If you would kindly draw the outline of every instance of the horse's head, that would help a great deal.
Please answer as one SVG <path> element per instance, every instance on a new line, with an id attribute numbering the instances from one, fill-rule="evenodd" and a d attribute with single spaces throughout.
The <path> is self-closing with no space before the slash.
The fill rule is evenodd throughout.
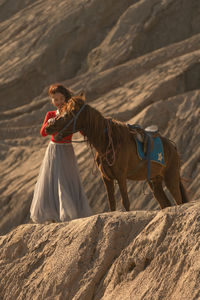
<path id="1" fill-rule="evenodd" d="M 55 137 L 56 140 L 60 140 L 64 137 L 71 134 L 76 132 L 82 129 L 80 115 L 85 106 L 85 93 L 81 92 L 78 96 L 73 96 L 66 104 L 65 103 L 61 110 L 60 115 L 55 118 L 53 123 L 48 124 L 45 130 L 47 134 L 53 134 L 58 133 Z"/>

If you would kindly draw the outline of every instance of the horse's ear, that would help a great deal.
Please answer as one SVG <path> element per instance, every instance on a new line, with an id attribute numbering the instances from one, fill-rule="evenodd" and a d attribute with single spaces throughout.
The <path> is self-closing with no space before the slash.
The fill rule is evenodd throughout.
<path id="1" fill-rule="evenodd" d="M 84 101 L 86 100 L 86 95 L 84 91 L 81 91 L 78 96 Z"/>

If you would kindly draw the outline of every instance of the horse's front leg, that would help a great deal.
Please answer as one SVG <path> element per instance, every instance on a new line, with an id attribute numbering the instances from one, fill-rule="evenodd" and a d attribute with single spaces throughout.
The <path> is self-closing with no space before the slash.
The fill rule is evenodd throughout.
<path id="1" fill-rule="evenodd" d="M 102 176 L 102 178 L 106 188 L 108 197 L 109 205 L 111 211 L 115 211 L 116 209 L 116 204 L 114 192 L 114 180 L 108 180 L 106 177 Z"/>
<path id="2" fill-rule="evenodd" d="M 130 209 L 130 205 L 127 189 L 126 178 L 124 179 L 117 179 L 120 191 L 122 198 L 122 203 L 124 207 L 126 210 L 127 211 L 131 210 Z"/>

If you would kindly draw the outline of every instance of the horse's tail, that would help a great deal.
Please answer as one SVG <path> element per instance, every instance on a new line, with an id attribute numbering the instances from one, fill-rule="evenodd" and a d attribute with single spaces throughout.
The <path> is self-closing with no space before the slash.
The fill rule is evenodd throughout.
<path id="1" fill-rule="evenodd" d="M 182 203 L 188 203 L 189 201 L 188 193 L 181 180 L 180 178 L 179 185 L 182 199 Z"/>

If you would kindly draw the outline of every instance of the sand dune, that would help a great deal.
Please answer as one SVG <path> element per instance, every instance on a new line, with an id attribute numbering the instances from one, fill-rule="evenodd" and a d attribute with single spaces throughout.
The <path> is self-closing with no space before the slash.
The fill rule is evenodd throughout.
<path id="1" fill-rule="evenodd" d="M 169 208 L 159 212 L 151 211 L 138 211 L 126 213 L 106 213 L 86 218 L 60 224 L 38 225 L 29 224 L 19 226 L 10 233 L 0 238 L 0 244 L 2 248 L 0 256 L 0 279 L 1 294 L 3 299 L 93 299 L 178 299 L 200 299 L 199 280 L 199 201 L 178 207 Z"/>
<path id="2" fill-rule="evenodd" d="M 199 299 L 199 268 L 198 264 L 199 248 L 198 237 L 200 178 L 200 128 L 199 124 L 200 110 L 200 1 L 173 0 L 107 1 L 101 0 L 22 1 L 14 3 L 10 0 L 1 0 L 0 5 L 0 98 L 1 104 L 0 127 L 0 199 L 1 287 L 0 298 L 5 299 L 177 299 Z M 109 213 L 105 189 L 99 173 L 94 166 L 93 155 L 86 144 L 75 144 L 74 146 L 84 187 L 94 214 L 91 218 L 75 220 L 69 223 L 45 225 L 30 225 L 29 209 L 38 172 L 49 138 L 42 139 L 39 134 L 40 127 L 47 110 L 53 109 L 47 96 L 48 85 L 54 82 L 61 82 L 75 91 L 85 90 L 87 102 L 104 114 L 130 124 L 137 123 L 144 127 L 153 124 L 158 125 L 162 134 L 176 143 L 181 159 L 181 175 L 185 180 L 191 203 L 178 207 L 174 207 L 161 211 L 146 184 L 141 182 L 128 182 L 128 189 L 131 205 L 131 213 L 122 212 L 119 190 L 116 184 L 117 213 Z"/>

